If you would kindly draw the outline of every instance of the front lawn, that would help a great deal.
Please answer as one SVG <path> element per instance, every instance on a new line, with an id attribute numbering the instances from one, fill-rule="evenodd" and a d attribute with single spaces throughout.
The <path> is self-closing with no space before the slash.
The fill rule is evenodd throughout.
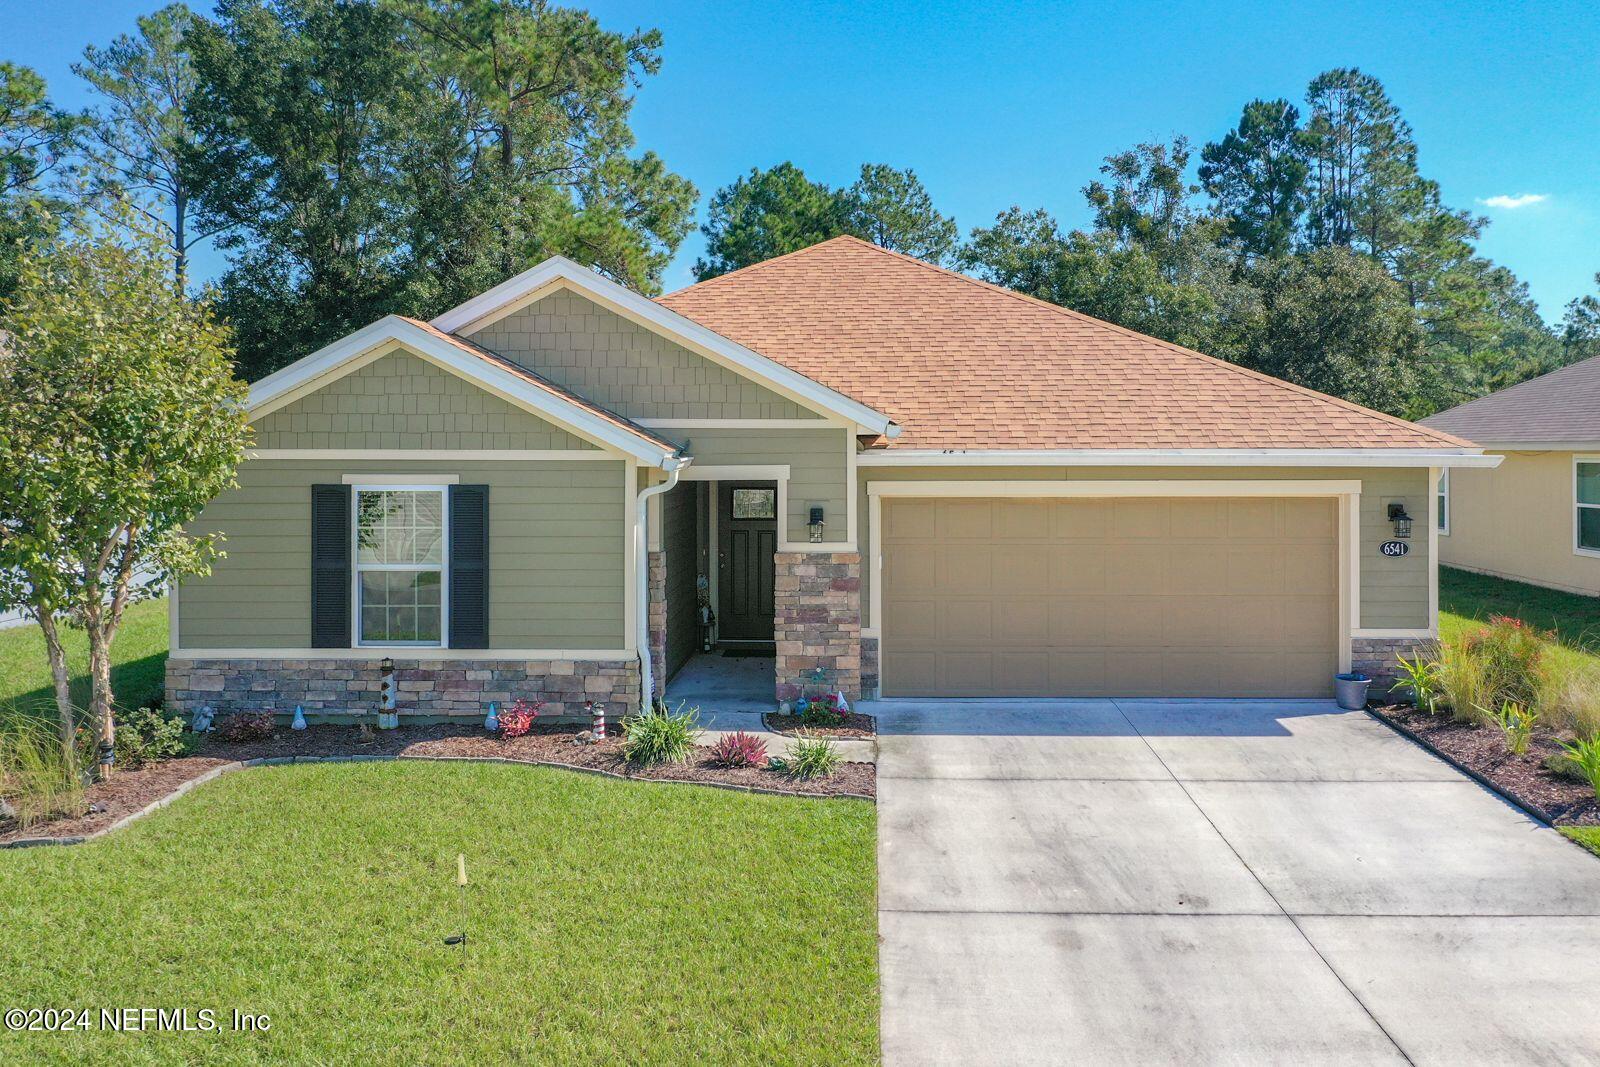
<path id="1" fill-rule="evenodd" d="M 1600 664 L 1600 597 L 1586 597 L 1441 566 L 1439 571 L 1440 623 L 1441 637 L 1454 637 L 1476 621 L 1485 620 L 1493 614 L 1518 618 L 1539 629 L 1556 632 L 1556 641 L 1566 655 Z"/>
<path id="2" fill-rule="evenodd" d="M 1591 827 L 1558 827 L 1562 833 L 1600 857 L 1600 827 L 1589 826 Z"/>
<path id="3" fill-rule="evenodd" d="M 112 681 L 119 705 L 134 708 L 162 694 L 168 642 L 168 617 L 165 597 L 133 605 L 127 610 L 112 649 L 113 668 Z M 29 624 L 0 630 L 0 716 L 14 709 L 55 717 L 54 695 L 44 641 L 37 625 Z M 87 639 L 83 631 L 63 627 L 75 705 L 86 708 L 89 698 Z"/>
<path id="4" fill-rule="evenodd" d="M 798 800 L 691 787 L 614 781 L 552 769 L 471 764 L 372 764 L 269 766 L 225 776 L 124 830 L 82 846 L 0 852 L 0 984 L 8 1007 L 115 1006 L 212 1009 L 225 1021 L 233 1009 L 271 1016 L 268 1033 L 0 1034 L 0 1062 L 561 1062 L 876 1062 L 877 1056 L 875 809 L 866 802 Z M 455 876 L 457 852 L 466 854 L 471 881 L 466 951 L 442 943 L 461 926 Z"/>

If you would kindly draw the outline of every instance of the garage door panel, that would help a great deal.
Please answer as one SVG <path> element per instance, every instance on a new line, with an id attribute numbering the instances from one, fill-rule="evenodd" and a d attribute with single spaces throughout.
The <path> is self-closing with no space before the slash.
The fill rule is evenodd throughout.
<path id="1" fill-rule="evenodd" d="M 1166 500 L 885 500 L 881 667 L 885 695 L 972 696 L 1327 696 L 1338 657 L 1338 511 L 1332 499 L 1174 499 Z M 901 508 L 914 503 L 914 521 L 904 520 Z"/>

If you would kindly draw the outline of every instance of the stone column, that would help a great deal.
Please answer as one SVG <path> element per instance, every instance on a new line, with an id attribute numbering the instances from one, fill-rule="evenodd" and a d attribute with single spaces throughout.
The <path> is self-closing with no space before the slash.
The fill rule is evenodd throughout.
<path id="1" fill-rule="evenodd" d="M 667 617 L 666 582 L 666 553 L 662 551 L 650 551 L 648 555 L 647 567 L 648 597 L 648 617 L 647 621 L 653 690 L 653 695 L 657 698 L 664 696 L 666 661 Z"/>
<path id="2" fill-rule="evenodd" d="M 774 557 L 774 592 L 776 659 L 776 698 L 782 702 L 799 696 L 818 666 L 824 668 L 830 689 L 842 690 L 851 702 L 861 698 L 860 581 L 861 556 L 856 552 L 778 552 Z"/>
<path id="3" fill-rule="evenodd" d="M 879 639 L 871 637 L 860 637 L 861 673 L 861 688 L 863 698 L 868 699 L 875 697 L 881 685 L 879 661 Z"/>

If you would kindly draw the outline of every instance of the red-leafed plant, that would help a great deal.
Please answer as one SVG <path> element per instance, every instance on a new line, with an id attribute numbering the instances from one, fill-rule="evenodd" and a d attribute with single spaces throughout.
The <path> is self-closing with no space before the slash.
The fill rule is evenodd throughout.
<path id="1" fill-rule="evenodd" d="M 499 714 L 499 726 L 502 737 L 508 739 L 519 737 L 529 733 L 545 701 L 529 701 L 519 697 L 509 709 Z"/>
<path id="2" fill-rule="evenodd" d="M 743 731 L 723 734 L 711 747 L 709 758 L 714 765 L 722 767 L 762 767 L 767 764 L 768 758 L 765 740 Z"/>
<path id="3" fill-rule="evenodd" d="M 804 725 L 816 727 L 832 727 L 841 725 L 844 721 L 844 712 L 837 702 L 836 696 L 831 694 L 811 699 L 804 710 L 799 713 Z"/>

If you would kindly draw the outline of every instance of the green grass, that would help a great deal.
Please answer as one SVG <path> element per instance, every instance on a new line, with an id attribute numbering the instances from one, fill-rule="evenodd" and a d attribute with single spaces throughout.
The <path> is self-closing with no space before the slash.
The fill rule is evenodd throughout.
<path id="1" fill-rule="evenodd" d="M 112 682 L 119 706 L 133 707 L 162 694 L 168 641 L 167 600 L 163 598 L 134 605 L 127 610 L 112 649 Z M 55 716 L 54 696 L 44 641 L 37 625 L 26 625 L 0 630 L 0 713 L 10 710 Z M 83 631 L 64 628 L 74 705 L 86 708 L 89 698 L 87 639 Z"/>
<path id="2" fill-rule="evenodd" d="M 1586 597 L 1441 566 L 1439 579 L 1441 636 L 1451 638 L 1474 623 L 1495 614 L 1514 617 L 1543 630 L 1554 631 L 1563 655 L 1600 664 L 1600 597 Z"/>
<path id="3" fill-rule="evenodd" d="M 864 1063 L 877 1061 L 875 812 L 871 803 L 770 797 L 701 788 L 614 781 L 552 769 L 463 764 L 377 763 L 270 767 L 222 777 L 154 816 L 85 846 L 0 852 L 0 977 L 4 1006 L 139 1006 L 265 1012 L 272 1018 L 268 1034 L 11 1034 L 0 1030 L 0 1062 L 279 1062 L 448 1063 L 709 1062 Z M 454 876 L 457 852 L 466 854 L 470 875 L 467 952 L 441 943 L 461 926 Z"/>
<path id="4" fill-rule="evenodd" d="M 1560 827 L 1561 832 L 1598 856 L 1600 856 L 1600 827 Z"/>

